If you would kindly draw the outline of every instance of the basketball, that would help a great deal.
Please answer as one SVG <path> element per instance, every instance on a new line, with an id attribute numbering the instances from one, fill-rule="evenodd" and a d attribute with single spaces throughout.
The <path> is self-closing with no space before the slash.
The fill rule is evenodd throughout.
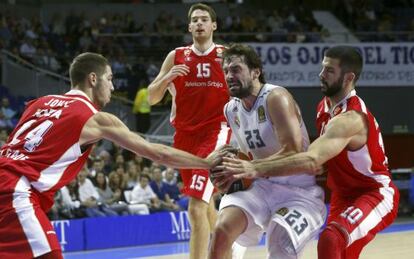
<path id="1" fill-rule="evenodd" d="M 254 179 L 240 179 L 235 181 L 234 181 L 228 190 L 226 194 L 229 194 L 234 192 L 241 191 L 248 189 L 251 185 L 253 183 Z M 246 160 L 251 160 L 248 155 L 240 151 L 238 151 L 237 156 L 239 159 Z"/>

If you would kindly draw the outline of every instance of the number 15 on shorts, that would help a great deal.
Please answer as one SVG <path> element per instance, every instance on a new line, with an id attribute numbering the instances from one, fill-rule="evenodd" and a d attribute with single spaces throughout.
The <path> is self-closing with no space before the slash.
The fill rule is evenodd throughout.
<path id="1" fill-rule="evenodd" d="M 207 178 L 205 176 L 199 175 L 194 174 L 192 177 L 192 181 L 190 187 L 190 189 L 194 189 L 200 191 L 202 191 L 204 188 Z"/>

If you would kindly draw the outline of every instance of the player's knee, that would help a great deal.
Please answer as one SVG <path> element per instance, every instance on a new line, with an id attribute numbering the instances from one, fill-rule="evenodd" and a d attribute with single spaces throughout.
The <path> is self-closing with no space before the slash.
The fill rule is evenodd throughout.
<path id="1" fill-rule="evenodd" d="M 229 246 L 233 243 L 235 238 L 233 234 L 232 235 L 234 226 L 235 225 L 230 223 L 232 222 L 220 221 L 215 226 L 213 234 L 215 246 Z"/>
<path id="2" fill-rule="evenodd" d="M 200 200 L 191 199 L 188 210 L 188 215 L 189 213 L 190 220 L 195 221 L 199 221 L 204 218 L 207 218 L 208 208 L 209 207 L 208 204 Z"/>
<path id="3" fill-rule="evenodd" d="M 347 237 L 346 233 L 337 226 L 330 224 L 324 229 L 320 235 L 318 243 L 318 258 L 341 258 L 341 254 L 345 251 L 347 244 Z"/>

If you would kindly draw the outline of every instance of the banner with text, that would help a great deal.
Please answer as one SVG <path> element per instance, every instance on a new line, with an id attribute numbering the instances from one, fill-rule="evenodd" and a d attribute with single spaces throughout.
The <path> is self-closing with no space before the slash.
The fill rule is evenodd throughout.
<path id="1" fill-rule="evenodd" d="M 337 44 L 323 43 L 296 44 L 270 43 L 247 43 L 257 50 L 263 62 L 263 68 L 267 82 L 283 86 L 294 86 L 298 87 L 309 86 L 319 86 L 320 83 L 318 75 L 321 70 L 321 65 L 324 51 Z M 358 86 L 414 86 L 414 43 L 357 43 L 353 44 L 340 44 L 345 45 L 353 46 L 359 49 L 362 54 L 364 63 L 363 71 L 357 83 Z"/>
<path id="2" fill-rule="evenodd" d="M 190 225 L 187 211 L 180 211 L 178 212 L 163 212 L 147 215 L 137 215 L 113 217 L 106 217 L 88 218 L 72 220 L 60 220 L 52 222 L 62 248 L 62 251 L 67 252 L 84 250 L 101 249 L 118 247 L 155 244 L 182 241 L 187 241 L 190 237 Z"/>

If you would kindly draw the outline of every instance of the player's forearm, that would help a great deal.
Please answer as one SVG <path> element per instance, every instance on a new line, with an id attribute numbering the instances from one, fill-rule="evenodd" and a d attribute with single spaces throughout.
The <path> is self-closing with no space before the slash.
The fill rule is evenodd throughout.
<path id="1" fill-rule="evenodd" d="M 153 160 L 166 166 L 176 168 L 189 168 L 208 169 L 211 167 L 207 160 L 198 157 L 186 152 L 166 146 L 162 145 L 158 145 L 157 149 L 157 153 Z"/>
<path id="2" fill-rule="evenodd" d="M 161 101 L 165 94 L 167 88 L 170 82 L 168 80 L 164 79 L 160 79 L 160 80 L 155 81 L 149 85 L 148 90 L 148 100 L 150 104 L 150 105 L 154 105 Z"/>
<path id="3" fill-rule="evenodd" d="M 256 160 L 252 161 L 253 164 L 258 172 L 264 177 L 281 176 L 285 176 L 294 175 L 300 173 L 319 174 L 321 166 L 315 158 L 307 153 L 301 153 L 281 158 L 268 159 Z"/>

